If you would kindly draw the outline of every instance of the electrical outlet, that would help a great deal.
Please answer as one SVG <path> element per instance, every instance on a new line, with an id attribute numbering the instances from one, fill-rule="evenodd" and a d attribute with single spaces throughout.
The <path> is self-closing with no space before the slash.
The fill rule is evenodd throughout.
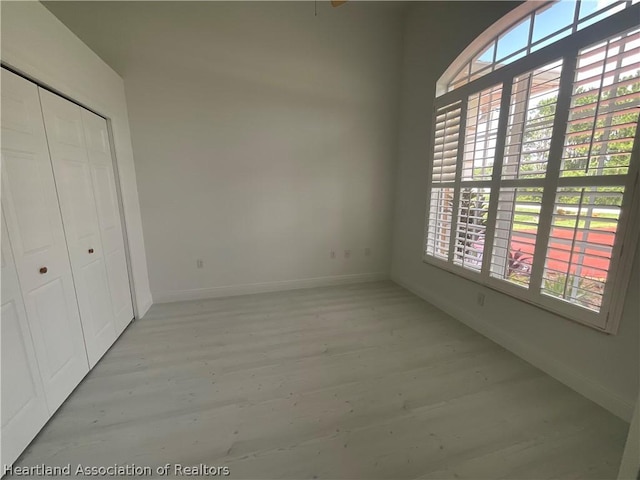
<path id="1" fill-rule="evenodd" d="M 336 257 L 336 252 L 332 250 L 330 253 L 330 259 L 335 259 Z"/>
<path id="2" fill-rule="evenodd" d="M 345 250 L 344 253 L 344 258 L 346 259 L 350 258 L 351 254 L 351 250 Z"/>
<path id="3" fill-rule="evenodd" d="M 198 269 L 202 269 L 203 267 L 203 260 L 201 259 L 197 259 L 197 260 L 196 264 Z"/>
<path id="4" fill-rule="evenodd" d="M 368 246 L 366 249 L 365 247 L 364 253 L 366 257 L 369 257 L 371 254 L 371 250 Z"/>
<path id="5" fill-rule="evenodd" d="M 477 296 L 477 304 L 480 306 L 484 306 L 485 301 L 485 297 L 484 293 L 478 293 Z"/>

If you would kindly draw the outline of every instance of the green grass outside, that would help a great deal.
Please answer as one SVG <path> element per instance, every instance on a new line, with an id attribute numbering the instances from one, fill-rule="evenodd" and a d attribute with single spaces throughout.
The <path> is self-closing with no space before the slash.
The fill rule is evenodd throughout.
<path id="1" fill-rule="evenodd" d="M 595 213 L 593 216 L 598 218 L 598 220 L 591 220 L 590 228 L 601 229 L 615 229 L 617 225 L 617 221 L 607 221 L 607 219 L 617 219 L 617 215 L 614 213 Z M 554 226 L 574 228 L 575 224 L 575 216 L 566 216 L 566 217 L 555 219 Z M 514 220 L 517 222 L 526 222 L 534 224 L 538 224 L 538 219 L 536 215 L 528 215 L 525 213 L 516 213 Z M 534 229 L 533 225 L 528 225 L 514 224 L 514 231 L 525 231 Z M 580 220 L 578 223 L 578 228 L 585 228 L 585 220 Z M 524 208 L 520 208 L 520 210 L 525 210 Z"/>

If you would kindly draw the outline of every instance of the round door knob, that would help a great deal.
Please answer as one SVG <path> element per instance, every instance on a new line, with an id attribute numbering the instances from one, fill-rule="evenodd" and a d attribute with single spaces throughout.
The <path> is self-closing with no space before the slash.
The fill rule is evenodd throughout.
<path id="1" fill-rule="evenodd" d="M 91 254 L 95 253 L 94 252 L 94 250 L 95 249 L 92 248 L 88 249 L 88 253 Z"/>
<path id="2" fill-rule="evenodd" d="M 42 274 L 46 274 L 48 272 L 48 268 L 46 267 L 42 267 L 39 269 L 39 273 Z"/>

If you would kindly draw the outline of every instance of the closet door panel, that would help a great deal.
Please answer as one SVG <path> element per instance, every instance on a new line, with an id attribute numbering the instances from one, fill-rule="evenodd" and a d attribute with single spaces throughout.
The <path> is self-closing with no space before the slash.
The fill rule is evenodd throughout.
<path id="1" fill-rule="evenodd" d="M 85 144 L 80 107 L 50 92 L 40 89 L 40 94 L 48 141 L 72 267 L 86 346 L 90 364 L 92 368 L 111 345 L 115 342 L 117 335 L 115 316 L 111 303 L 111 294 L 108 284 L 104 251 L 101 238 L 91 171 Z"/>
<path id="2" fill-rule="evenodd" d="M 1 268 L 1 359 L 2 365 L 11 366 L 3 370 L 1 380 L 1 400 L 2 404 L 1 415 L 1 465 L 12 464 L 49 418 L 49 413 L 31 336 L 26 317 L 26 313 L 3 215 L 0 221 L 2 231 L 0 264 Z"/>
<path id="3" fill-rule="evenodd" d="M 115 179 L 106 120 L 82 108 L 82 121 L 84 129 L 92 177 L 100 230 L 103 246 L 111 295 L 111 300 L 119 333 L 129 324 L 133 317 L 133 309 L 126 260 L 124 240 L 117 197 Z"/>
<path id="4" fill-rule="evenodd" d="M 49 410 L 54 412 L 88 371 L 88 366 L 65 238 L 47 146 L 37 87 L 23 78 L 2 69 L 2 204 L 32 339 Z"/>

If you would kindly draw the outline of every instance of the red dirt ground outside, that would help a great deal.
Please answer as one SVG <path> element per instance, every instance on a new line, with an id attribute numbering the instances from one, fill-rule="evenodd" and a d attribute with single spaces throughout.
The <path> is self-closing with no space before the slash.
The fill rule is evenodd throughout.
<path id="1" fill-rule="evenodd" d="M 559 239 L 573 240 L 573 231 L 562 229 L 552 228 L 549 246 L 553 249 L 549 252 L 550 259 L 547 264 L 548 268 L 562 272 L 566 272 L 571 253 L 571 246 L 554 240 Z M 581 276 L 595 278 L 603 278 L 609 266 L 609 252 L 593 248 L 587 248 L 581 252 L 577 250 L 573 259 L 574 263 L 578 261 L 578 254 L 583 252 L 584 256 L 582 262 L 583 266 Z M 578 229 L 576 235 L 577 239 L 599 247 L 612 247 L 615 236 L 615 228 L 587 232 L 583 240 L 584 230 Z M 532 255 L 534 247 L 531 243 L 531 239 L 518 235 L 518 232 L 513 232 L 510 249 L 514 252 L 519 250 L 528 255 Z M 576 265 L 572 265 L 569 274 L 576 274 Z M 536 234 L 533 230 L 525 233 Z"/>

